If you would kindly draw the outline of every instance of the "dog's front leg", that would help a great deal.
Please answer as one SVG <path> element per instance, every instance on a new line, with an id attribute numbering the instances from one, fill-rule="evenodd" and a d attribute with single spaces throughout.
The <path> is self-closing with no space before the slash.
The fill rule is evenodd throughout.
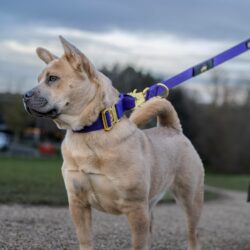
<path id="1" fill-rule="evenodd" d="M 131 230 L 132 242 L 132 249 L 135 250 L 148 250 L 149 248 L 150 228 L 150 217 L 149 212 L 147 207 L 143 207 L 141 208 L 137 208 L 130 212 L 127 217 L 130 225 Z"/>
<path id="2" fill-rule="evenodd" d="M 70 211 L 76 230 L 77 237 L 79 241 L 80 246 L 80 250 L 92 250 L 91 228 L 91 207 L 89 206 L 85 206 L 79 202 L 80 201 L 74 198 L 70 198 L 69 201 L 69 205 Z"/>

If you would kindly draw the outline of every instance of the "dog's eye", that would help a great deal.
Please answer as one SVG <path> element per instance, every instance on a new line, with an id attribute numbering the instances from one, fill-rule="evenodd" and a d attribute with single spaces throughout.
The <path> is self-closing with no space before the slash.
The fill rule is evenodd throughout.
<path id="1" fill-rule="evenodd" d="M 48 76 L 47 82 L 48 81 L 50 83 L 54 82 L 59 79 L 59 77 L 52 75 Z"/>

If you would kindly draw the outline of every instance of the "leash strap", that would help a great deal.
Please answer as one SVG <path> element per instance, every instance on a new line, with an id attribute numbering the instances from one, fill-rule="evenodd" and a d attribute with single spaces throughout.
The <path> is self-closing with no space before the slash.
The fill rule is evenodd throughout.
<path id="1" fill-rule="evenodd" d="M 250 39 L 247 40 L 219 54 L 214 57 L 199 64 L 190 68 L 171 78 L 161 82 L 163 84 L 169 89 L 170 89 L 178 85 L 187 80 L 205 72 L 211 69 L 216 67 L 221 64 L 247 51 L 250 49 Z M 167 90 L 162 86 L 158 84 L 154 84 L 146 91 L 145 98 L 146 101 L 153 97 L 161 95 Z"/>

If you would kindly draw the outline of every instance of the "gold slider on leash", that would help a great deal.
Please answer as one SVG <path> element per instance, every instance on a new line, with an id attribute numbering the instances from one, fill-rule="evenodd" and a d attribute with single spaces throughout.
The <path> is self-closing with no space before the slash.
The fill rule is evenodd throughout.
<path id="1" fill-rule="evenodd" d="M 170 190 L 183 209 L 186 219 L 187 237 L 189 250 L 198 250 L 197 228 L 203 203 L 204 170 L 199 156 L 189 140 L 184 136 L 178 116 L 174 108 L 170 102 L 162 98 L 153 97 L 145 103 L 141 94 L 133 93 L 137 101 L 137 107 L 129 118 L 120 115 L 116 106 L 120 99 L 119 93 L 112 85 L 111 80 L 97 70 L 89 60 L 81 51 L 60 36 L 65 53 L 61 57 L 57 57 L 47 50 L 42 48 L 37 49 L 38 56 L 47 64 L 38 78 L 38 85 L 24 95 L 24 103 L 28 112 L 34 115 L 48 117 L 52 119 L 60 129 L 67 130 L 62 146 L 63 163 L 62 172 L 67 192 L 70 212 L 74 223 L 79 244 L 81 250 L 88 250 L 93 249 L 93 245 L 91 233 L 91 212 L 93 208 L 112 214 L 126 214 L 131 232 L 131 242 L 133 250 L 149 250 L 153 219 L 153 210 L 158 201 L 162 198 L 166 190 Z M 94 131 L 81 133 L 75 132 L 95 124 L 99 125 L 99 119 L 106 120 L 105 127 Z M 143 130 L 139 127 L 154 117 L 157 117 L 158 125 L 154 128 Z M 164 92 L 169 93 L 166 87 Z"/>

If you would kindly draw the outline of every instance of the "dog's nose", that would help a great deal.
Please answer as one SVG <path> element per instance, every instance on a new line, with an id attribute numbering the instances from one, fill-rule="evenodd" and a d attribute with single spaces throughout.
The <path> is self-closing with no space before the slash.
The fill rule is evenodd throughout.
<path id="1" fill-rule="evenodd" d="M 24 99 L 26 100 L 30 98 L 34 95 L 34 91 L 31 90 L 31 91 L 26 92 L 24 95 Z"/>

